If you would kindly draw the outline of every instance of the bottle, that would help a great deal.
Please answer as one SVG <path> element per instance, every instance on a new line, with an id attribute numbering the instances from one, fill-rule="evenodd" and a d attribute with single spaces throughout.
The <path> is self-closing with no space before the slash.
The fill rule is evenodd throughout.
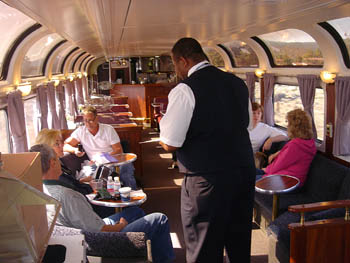
<path id="1" fill-rule="evenodd" d="M 116 176 L 114 179 L 114 195 L 115 197 L 119 197 L 120 196 L 119 189 L 121 188 L 121 184 L 119 180 L 119 177 Z"/>
<path id="2" fill-rule="evenodd" d="M 112 179 L 112 176 L 108 176 L 107 186 L 107 190 L 111 196 L 114 196 L 114 183 Z"/>

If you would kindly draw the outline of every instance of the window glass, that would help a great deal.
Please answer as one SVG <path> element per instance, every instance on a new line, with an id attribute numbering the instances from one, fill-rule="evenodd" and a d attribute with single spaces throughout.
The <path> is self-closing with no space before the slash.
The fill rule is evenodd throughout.
<path id="1" fill-rule="evenodd" d="M 12 44 L 19 35 L 31 26 L 35 24 L 35 21 L 31 19 L 17 10 L 11 7 L 0 1 L 0 30 L 1 34 L 0 57 L 0 73 L 2 70 L 3 63 L 8 50 Z"/>
<path id="2" fill-rule="evenodd" d="M 26 130 L 28 147 L 30 147 L 34 144 L 37 133 L 36 130 L 37 125 L 36 106 L 36 98 L 32 98 L 24 101 L 24 108 L 25 116 Z"/>
<path id="3" fill-rule="evenodd" d="M 327 21 L 339 34 L 342 38 L 346 46 L 348 52 L 350 55 L 350 17 L 344 17 L 346 18 L 334 19 L 336 20 Z"/>
<path id="4" fill-rule="evenodd" d="M 258 36 L 267 46 L 272 54 L 274 61 L 275 65 L 280 66 L 323 66 L 323 59 L 322 54 L 317 43 L 311 36 L 304 32 L 300 30 L 294 29 L 287 29 L 285 30 L 279 31 Z"/>
<path id="5" fill-rule="evenodd" d="M 83 53 L 85 52 L 83 51 L 76 53 L 72 58 L 70 61 L 69 72 L 70 73 L 74 73 L 73 70 L 74 72 L 73 65 L 74 61 Z"/>
<path id="6" fill-rule="evenodd" d="M 5 110 L 0 110 L 0 148 L 0 152 L 6 153 L 10 153 L 9 142 L 9 136 L 8 127 L 7 116 Z"/>
<path id="7" fill-rule="evenodd" d="M 39 40 L 34 44 L 31 47 L 27 52 L 24 58 L 22 65 L 22 77 L 25 78 L 42 75 L 43 70 L 42 69 L 43 63 L 48 52 L 59 42 L 63 40 L 57 33 L 47 35 Z"/>
<path id="8" fill-rule="evenodd" d="M 60 49 L 61 51 L 57 54 L 54 60 L 52 68 L 52 73 L 55 74 L 60 74 L 64 72 L 61 72 L 61 65 L 65 57 L 74 47 L 71 43 L 67 42 L 60 47 Z"/>
<path id="9" fill-rule="evenodd" d="M 321 88 L 316 88 L 315 94 L 314 107 L 314 115 L 315 123 L 317 134 L 317 139 L 322 140 L 324 139 L 324 114 L 325 116 L 324 107 L 324 99 L 325 101 L 324 90 Z"/>
<path id="10" fill-rule="evenodd" d="M 217 67 L 225 67 L 224 61 L 221 55 L 213 48 L 205 48 L 203 49 L 205 53 L 208 57 L 211 64 Z"/>
<path id="11" fill-rule="evenodd" d="M 235 65 L 237 67 L 258 67 L 259 65 L 258 59 L 256 54 L 255 53 L 251 48 L 251 47 L 244 42 L 240 41 L 232 41 L 228 43 L 223 44 L 231 53 L 234 59 Z"/>
<path id="12" fill-rule="evenodd" d="M 279 84 L 275 84 L 274 89 L 274 116 L 275 124 L 283 127 L 287 128 L 286 117 L 287 113 L 292 110 L 299 108 L 303 109 L 302 103 L 301 101 L 299 87 L 297 86 L 285 85 Z"/>
<path id="13" fill-rule="evenodd" d="M 260 87 L 260 85 L 259 81 L 256 81 L 255 84 L 255 102 L 260 104 L 261 106 L 261 98 L 260 93 L 261 95 Z"/>

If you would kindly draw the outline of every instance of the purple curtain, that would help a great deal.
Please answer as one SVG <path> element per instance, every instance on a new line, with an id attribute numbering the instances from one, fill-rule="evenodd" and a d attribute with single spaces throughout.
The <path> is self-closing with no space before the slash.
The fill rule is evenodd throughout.
<path id="1" fill-rule="evenodd" d="M 246 75 L 246 81 L 249 93 L 249 97 L 251 101 L 251 102 L 255 102 L 255 83 L 257 79 L 257 78 L 254 72 L 247 72 Z"/>
<path id="2" fill-rule="evenodd" d="M 77 78 L 74 83 L 75 83 L 75 87 L 76 93 L 77 104 L 81 104 L 84 105 L 83 89 L 82 84 L 82 80 L 81 78 Z"/>
<path id="3" fill-rule="evenodd" d="M 267 124 L 271 126 L 274 126 L 274 111 L 272 99 L 272 95 L 274 90 L 275 79 L 275 75 L 271 73 L 265 73 L 264 76 L 264 112 L 263 121 Z"/>
<path id="4" fill-rule="evenodd" d="M 350 155 L 350 145 L 349 141 L 350 131 L 350 77 L 336 77 L 335 81 L 336 101 L 336 113 L 337 111 L 334 135 L 333 152 L 334 155 Z"/>
<path id="5" fill-rule="evenodd" d="M 65 94 L 63 86 L 60 82 L 59 84 L 56 88 L 57 93 L 58 108 L 59 112 L 58 113 L 58 117 L 60 125 L 60 129 L 68 129 L 67 121 L 65 115 Z"/>
<path id="6" fill-rule="evenodd" d="M 75 79 L 73 84 L 73 82 L 70 82 L 72 93 L 73 111 L 74 110 L 73 116 L 79 115 L 78 114 L 78 109 L 77 96 L 77 92 L 75 86 L 75 81 L 76 81 Z"/>
<path id="7" fill-rule="evenodd" d="M 69 115 L 73 116 L 75 115 L 74 112 L 73 94 L 72 84 L 73 83 L 68 80 L 66 80 L 65 85 L 66 100 L 68 101 L 68 111 Z"/>
<path id="8" fill-rule="evenodd" d="M 310 114 L 310 115 L 312 119 L 312 127 L 315 140 L 317 137 L 317 132 L 314 119 L 314 110 L 313 110 L 315 94 L 315 90 L 317 86 L 319 83 L 319 77 L 314 75 L 298 75 L 297 78 L 299 85 L 299 87 L 301 98 L 302 103 L 305 111 Z"/>
<path id="9" fill-rule="evenodd" d="M 37 94 L 36 99 L 36 106 L 38 113 L 38 117 L 40 120 L 36 123 L 38 123 L 37 132 L 45 128 L 48 128 L 48 124 L 47 120 L 48 114 L 48 104 L 47 91 L 45 87 L 43 86 L 38 86 L 36 90 Z"/>
<path id="10" fill-rule="evenodd" d="M 88 87 L 88 81 L 87 77 L 83 76 L 82 80 L 83 86 L 83 92 L 85 101 L 89 100 L 90 96 L 89 98 Z"/>
<path id="11" fill-rule="evenodd" d="M 56 109 L 56 103 L 55 88 L 53 83 L 51 82 L 49 83 L 48 84 L 47 90 L 48 92 L 48 103 L 51 115 L 51 128 L 54 129 L 60 129 L 60 121 L 59 121 Z"/>
<path id="12" fill-rule="evenodd" d="M 13 147 L 13 152 L 15 153 L 24 152 L 28 151 L 28 146 L 27 142 L 26 129 L 24 109 L 22 98 L 22 93 L 19 91 L 14 91 L 8 95 L 7 101 L 8 107 L 8 113 L 10 132 L 12 137 Z"/>

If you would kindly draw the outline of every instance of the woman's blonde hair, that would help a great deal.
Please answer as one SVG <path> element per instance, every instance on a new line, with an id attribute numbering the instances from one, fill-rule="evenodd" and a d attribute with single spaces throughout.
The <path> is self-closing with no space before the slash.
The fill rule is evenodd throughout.
<path id="1" fill-rule="evenodd" d="M 61 133 L 59 130 L 43 128 L 38 134 L 35 141 L 35 144 L 46 144 L 52 147 L 55 146 L 57 138 L 57 137 L 61 137 Z"/>
<path id="2" fill-rule="evenodd" d="M 295 138 L 308 139 L 312 139 L 313 137 L 313 132 L 311 118 L 308 113 L 300 109 L 296 109 L 287 113 L 288 129 L 287 127 L 288 133 L 288 135 L 290 139 Z"/>

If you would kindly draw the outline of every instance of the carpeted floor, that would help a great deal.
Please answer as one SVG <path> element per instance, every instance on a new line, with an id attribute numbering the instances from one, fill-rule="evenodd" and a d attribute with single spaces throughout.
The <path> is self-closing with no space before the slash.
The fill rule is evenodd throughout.
<path id="1" fill-rule="evenodd" d="M 167 169 L 172 164 L 171 155 L 167 153 L 159 147 L 158 141 L 159 139 L 158 135 L 153 133 L 151 129 L 143 130 L 143 141 L 142 145 L 143 163 L 143 177 L 138 179 L 147 195 L 148 199 L 142 206 L 146 213 L 157 212 L 161 212 L 167 215 L 169 219 L 172 239 L 176 256 L 176 263 L 182 263 L 186 262 L 185 257 L 185 246 L 183 236 L 180 214 L 180 189 L 183 176 L 179 173 L 177 169 L 171 170 Z M 253 231 L 252 252 L 251 263 L 267 263 L 267 241 L 266 234 L 256 227 Z"/>

